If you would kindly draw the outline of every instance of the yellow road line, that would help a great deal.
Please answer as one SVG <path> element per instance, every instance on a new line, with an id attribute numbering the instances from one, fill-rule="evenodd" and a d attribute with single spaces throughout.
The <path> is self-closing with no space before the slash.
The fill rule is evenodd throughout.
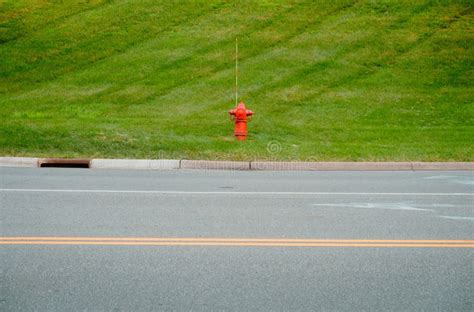
<path id="1" fill-rule="evenodd" d="M 88 245 L 111 246 L 115 245 L 128 246 L 232 246 L 279 247 L 375 247 L 398 248 L 474 248 L 474 244 L 376 244 L 346 244 L 342 243 L 338 244 L 330 243 L 322 244 L 312 243 L 251 243 L 245 242 L 237 243 L 225 242 L 221 243 L 217 242 L 117 242 L 107 241 L 103 242 L 97 241 L 92 242 L 92 241 L 85 242 L 79 241 L 44 241 L 7 241 L 5 242 L 0 242 L 0 245 Z"/>
<path id="2" fill-rule="evenodd" d="M 381 239 L 302 239 L 280 238 L 212 238 L 206 237 L 202 238 L 196 237 L 45 237 L 0 237 L 0 241 L 21 241 L 25 240 L 32 241 L 36 240 L 41 241 L 53 240 L 58 241 L 134 241 L 165 241 L 178 242 L 183 241 L 187 242 L 191 241 L 204 242 L 275 242 L 285 242 L 320 243 L 328 243 L 332 242 L 343 243 L 466 243 L 473 244 L 474 240 L 403 240 Z"/>
<path id="3" fill-rule="evenodd" d="M 405 248 L 409 247 L 422 248 L 474 248 L 474 240 L 379 240 L 357 239 L 295 239 L 261 238 L 181 238 L 121 237 L 0 237 L 0 245 L 111 245 L 134 246 L 263 246 L 298 247 L 390 247 L 394 248 L 401 247 Z"/>

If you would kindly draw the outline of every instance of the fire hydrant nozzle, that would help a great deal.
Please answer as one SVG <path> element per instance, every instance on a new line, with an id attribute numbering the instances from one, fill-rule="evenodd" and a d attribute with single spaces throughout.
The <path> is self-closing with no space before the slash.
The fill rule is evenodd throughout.
<path id="1" fill-rule="evenodd" d="M 236 136 L 237 140 L 245 140 L 248 132 L 247 131 L 247 121 L 251 121 L 251 117 L 254 113 L 250 110 L 246 109 L 244 102 L 240 102 L 237 106 L 237 107 L 229 111 L 230 116 L 233 121 L 235 121 L 235 126 L 234 135 Z"/>

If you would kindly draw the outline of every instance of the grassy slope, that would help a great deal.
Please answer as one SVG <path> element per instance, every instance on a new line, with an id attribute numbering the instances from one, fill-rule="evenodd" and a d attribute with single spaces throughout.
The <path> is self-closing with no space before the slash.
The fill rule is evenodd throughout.
<path id="1" fill-rule="evenodd" d="M 230 1 L 181 2 L 148 0 L 92 0 L 86 1 L 0 0 L 0 155 L 86 156 L 91 157 L 247 159 L 332 160 L 473 160 L 474 114 L 473 100 L 474 12 L 469 1 L 304 1 L 257 1 L 237 5 Z M 236 142 L 232 136 L 233 127 L 226 113 L 233 105 L 233 71 L 234 43 L 236 35 L 239 39 L 241 97 L 256 114 L 250 125 L 251 136 L 247 142 Z"/>

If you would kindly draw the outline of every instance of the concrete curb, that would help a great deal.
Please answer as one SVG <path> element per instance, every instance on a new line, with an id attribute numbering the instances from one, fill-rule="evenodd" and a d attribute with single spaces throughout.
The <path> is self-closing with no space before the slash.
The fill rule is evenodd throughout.
<path id="1" fill-rule="evenodd" d="M 359 170 L 370 171 L 431 171 L 465 170 L 474 171 L 474 162 L 303 162 L 243 161 L 218 161 L 196 160 L 182 160 L 162 159 L 154 160 L 132 159 L 92 159 L 89 163 L 89 168 L 96 169 L 132 169 L 155 170 L 195 169 L 202 170 L 243 170 L 288 171 L 355 171 Z M 39 167 L 41 163 L 47 160 L 42 158 L 10 157 L 0 157 L 0 167 Z M 62 159 L 53 159 L 57 162 L 66 163 L 74 160 Z"/>
<path id="2" fill-rule="evenodd" d="M 255 161 L 250 164 L 252 170 L 262 170 L 285 171 L 289 170 L 294 171 L 346 171 L 369 170 L 387 171 L 394 170 L 412 170 L 411 162 L 267 162 Z"/>
<path id="3" fill-rule="evenodd" d="M 183 169 L 190 169 L 213 170 L 250 170 L 250 163 L 243 161 L 216 161 L 194 160 L 182 160 L 180 168 Z"/>
<path id="4" fill-rule="evenodd" d="M 180 160 L 169 160 L 165 159 L 153 160 L 147 160 L 125 159 L 92 159 L 90 162 L 90 168 L 95 169 L 134 169 L 157 170 L 168 170 L 179 169 L 180 165 Z"/>
<path id="5" fill-rule="evenodd" d="M 474 162 L 412 162 L 413 170 L 474 170 Z"/>
<path id="6" fill-rule="evenodd" d="M 16 157 L 0 157 L 0 167 L 38 167 L 38 164 L 39 158 Z"/>

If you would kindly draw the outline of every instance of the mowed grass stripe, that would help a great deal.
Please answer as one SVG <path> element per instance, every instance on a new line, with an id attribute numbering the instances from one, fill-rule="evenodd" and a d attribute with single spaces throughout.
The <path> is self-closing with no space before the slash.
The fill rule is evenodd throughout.
<path id="1" fill-rule="evenodd" d="M 474 149 L 469 139 L 474 135 L 473 83 L 471 77 L 473 46 L 469 37 L 473 29 L 472 5 L 467 1 L 399 1 L 369 2 L 345 1 L 282 1 L 271 5 L 257 1 L 228 3 L 213 1 L 173 3 L 153 0 L 97 1 L 93 4 L 63 3 L 40 4 L 30 0 L 20 2 L 8 0 L 2 5 L 0 43 L 0 154 L 18 156 L 126 158 L 224 159 L 247 160 L 263 159 L 282 160 L 376 160 L 473 161 Z M 235 37 L 239 37 L 241 97 L 256 114 L 250 126 L 249 141 L 237 145 L 232 136 L 232 124 L 227 120 L 226 111 L 233 106 L 233 58 Z M 278 153 L 267 151 L 267 143 L 277 140 L 281 147 Z"/>

